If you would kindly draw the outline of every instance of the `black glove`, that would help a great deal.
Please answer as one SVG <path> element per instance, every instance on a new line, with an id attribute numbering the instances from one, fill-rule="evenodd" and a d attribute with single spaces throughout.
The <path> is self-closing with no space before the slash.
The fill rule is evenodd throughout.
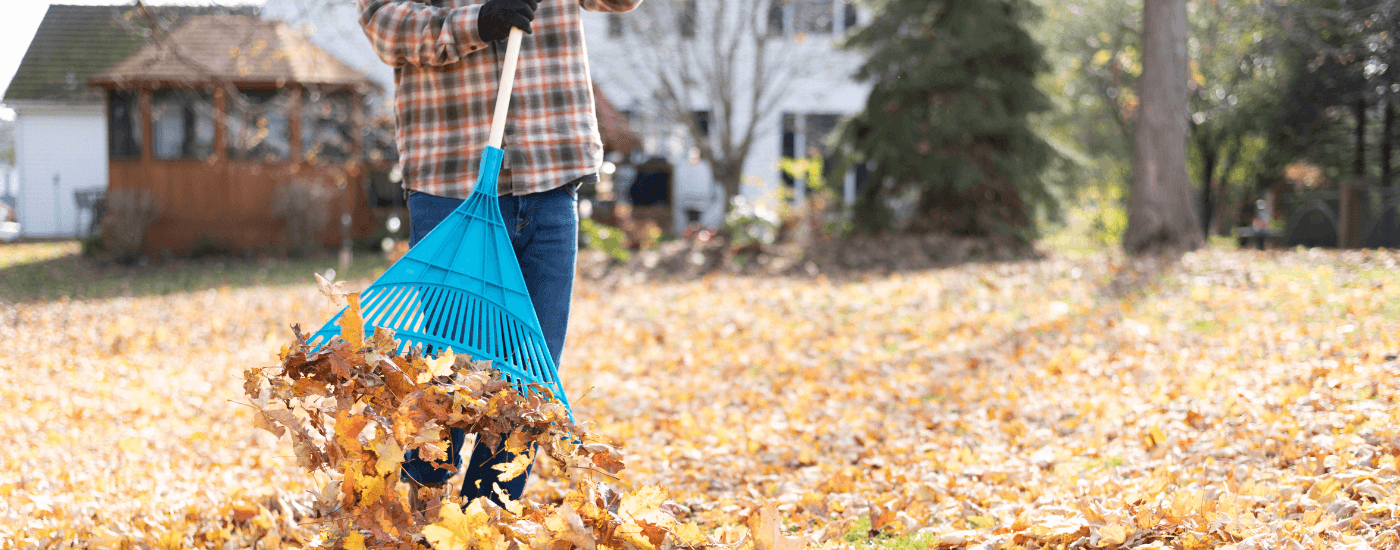
<path id="1" fill-rule="evenodd" d="M 491 42 L 503 39 L 508 36 L 510 28 L 517 27 L 527 34 L 532 32 L 531 25 L 539 0 L 489 0 L 481 6 L 478 16 L 478 29 L 479 35 L 484 42 Z"/>

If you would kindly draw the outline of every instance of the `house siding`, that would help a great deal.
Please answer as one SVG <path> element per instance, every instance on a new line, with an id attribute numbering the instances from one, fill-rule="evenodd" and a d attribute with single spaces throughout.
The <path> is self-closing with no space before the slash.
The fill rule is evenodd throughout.
<path id="1" fill-rule="evenodd" d="M 91 214 L 79 211 L 74 196 L 75 191 L 105 189 L 108 179 L 108 166 L 106 150 L 106 121 L 101 105 L 67 105 L 59 107 L 28 106 L 16 103 L 17 166 L 19 177 L 19 190 L 16 208 L 23 238 L 69 238 L 86 236 Z"/>
<path id="2" fill-rule="evenodd" d="M 836 45 L 840 38 L 836 33 L 808 36 L 787 46 L 791 55 L 805 64 L 801 75 L 794 78 L 777 106 L 761 116 L 753 144 L 743 166 L 743 196 L 775 208 L 783 180 L 780 164 L 782 157 L 782 115 L 832 114 L 845 118 L 862 110 L 871 86 L 852 79 L 863 58 L 859 53 L 842 50 Z M 641 135 L 648 153 L 663 155 L 675 165 L 673 211 L 674 231 L 680 232 L 686 222 L 684 211 L 692 209 L 701 211 L 701 224 L 714 227 L 722 224 L 725 206 L 708 165 L 689 155 L 692 143 L 682 128 L 644 121 L 635 128 Z M 635 42 L 613 36 L 609 27 L 609 14 L 586 13 L 584 21 L 594 79 L 618 109 L 636 112 L 655 109 L 650 103 L 655 91 L 641 84 L 646 80 L 634 74 L 639 64 L 633 61 Z M 845 182 L 832 182 L 840 193 L 849 197 L 853 194 L 853 178 L 848 175 Z M 751 67 L 740 67 L 734 74 L 751 74 Z M 692 105 L 693 110 L 709 110 L 710 105 Z M 627 18 L 634 14 L 622 14 L 616 17 Z M 752 0 L 722 0 L 731 2 Z"/>

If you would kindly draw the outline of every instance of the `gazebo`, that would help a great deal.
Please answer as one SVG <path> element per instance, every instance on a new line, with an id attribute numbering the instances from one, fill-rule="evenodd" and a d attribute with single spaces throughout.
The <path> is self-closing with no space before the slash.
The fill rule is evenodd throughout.
<path id="1" fill-rule="evenodd" d="M 365 145 L 364 98 L 377 90 L 370 78 L 318 48 L 285 23 L 246 16 L 194 16 L 169 33 L 157 29 L 149 45 L 89 79 L 89 84 L 106 91 L 111 194 L 123 190 L 144 192 L 154 197 L 160 211 L 145 239 L 144 250 L 182 252 L 209 244 L 231 250 L 275 249 L 301 237 L 329 245 L 347 238 L 364 238 L 378 226 L 366 197 L 371 171 L 383 169 L 389 160 Z"/>

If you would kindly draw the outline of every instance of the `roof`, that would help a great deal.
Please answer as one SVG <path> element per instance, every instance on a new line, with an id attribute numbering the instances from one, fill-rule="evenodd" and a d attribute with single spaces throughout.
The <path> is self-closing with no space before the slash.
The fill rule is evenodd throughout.
<path id="1" fill-rule="evenodd" d="M 92 77 L 91 82 L 96 85 L 117 86 L 132 82 L 158 82 L 165 85 L 221 82 L 282 85 L 288 83 L 337 86 L 375 86 L 363 72 L 352 68 L 313 44 L 302 34 L 281 21 L 238 15 L 192 16 L 180 27 Z"/>
<path id="2" fill-rule="evenodd" d="M 147 43 L 149 34 L 146 19 L 133 4 L 102 6 L 50 5 L 4 96 L 5 101 L 24 100 L 65 101 L 70 102 L 97 101 L 101 96 L 86 85 L 87 78 L 134 53 Z M 222 13 L 251 15 L 257 12 L 255 6 L 150 6 L 150 13 L 164 29 L 177 27 L 189 16 Z"/>

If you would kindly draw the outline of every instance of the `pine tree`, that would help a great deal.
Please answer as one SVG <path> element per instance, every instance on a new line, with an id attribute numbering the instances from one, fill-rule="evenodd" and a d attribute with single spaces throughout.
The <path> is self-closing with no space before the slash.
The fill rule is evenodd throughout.
<path id="1" fill-rule="evenodd" d="M 874 83 L 865 108 L 846 127 L 841 137 L 854 162 L 867 162 L 873 170 L 856 203 L 856 224 L 868 230 L 886 227 L 890 218 L 882 205 L 885 197 L 917 189 L 920 200 L 909 229 L 976 235 L 1009 234 L 1028 236 L 1032 233 L 1036 207 L 1053 207 L 1053 198 L 1039 174 L 1052 157 L 1049 145 L 1030 128 L 1029 115 L 1049 109 L 1050 101 L 1035 85 L 1037 74 L 1047 69 L 1042 48 L 1022 26 L 1037 12 L 1028 0 L 871 0 L 876 16 L 871 24 L 850 36 L 847 46 L 870 54 L 857 77 Z"/>

